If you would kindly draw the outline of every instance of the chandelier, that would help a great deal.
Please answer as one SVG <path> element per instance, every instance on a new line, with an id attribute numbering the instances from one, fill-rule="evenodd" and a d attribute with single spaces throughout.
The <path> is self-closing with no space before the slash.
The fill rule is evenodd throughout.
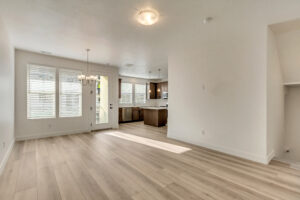
<path id="1" fill-rule="evenodd" d="M 87 63 L 87 69 L 86 74 L 84 74 L 78 75 L 78 80 L 82 81 L 84 85 L 86 85 L 98 80 L 98 77 L 95 75 L 90 75 L 89 72 L 90 72 L 89 69 L 89 55 L 90 49 L 86 49 L 87 55 L 87 60 L 86 65 Z"/>

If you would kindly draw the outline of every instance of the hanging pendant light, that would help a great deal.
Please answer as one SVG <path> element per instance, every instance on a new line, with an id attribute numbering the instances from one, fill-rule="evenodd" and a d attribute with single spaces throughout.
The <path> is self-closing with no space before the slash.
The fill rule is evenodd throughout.
<path id="1" fill-rule="evenodd" d="M 149 80 L 151 80 L 151 71 L 149 71 Z M 147 92 L 151 93 L 150 82 L 149 85 L 149 91 Z"/>
<path id="2" fill-rule="evenodd" d="M 160 68 L 158 69 L 159 75 L 159 80 L 160 78 L 160 73 L 161 69 Z M 160 92 L 162 90 L 159 88 L 158 87 L 157 92 Z"/>
<path id="3" fill-rule="evenodd" d="M 84 74 L 78 75 L 78 80 L 83 81 L 81 82 L 85 85 L 94 83 L 94 81 L 96 81 L 98 79 L 96 75 L 90 75 L 89 72 L 90 74 L 89 65 L 89 55 L 90 49 L 86 49 L 87 55 L 87 60 L 86 65 L 87 63 L 87 70 L 86 75 Z"/>

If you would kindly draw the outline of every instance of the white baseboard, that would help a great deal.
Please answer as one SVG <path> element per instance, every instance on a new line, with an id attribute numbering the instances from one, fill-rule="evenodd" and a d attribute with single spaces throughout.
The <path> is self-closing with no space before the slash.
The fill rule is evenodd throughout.
<path id="1" fill-rule="evenodd" d="M 270 158 L 274 155 L 266 156 L 262 156 L 256 155 L 238 150 L 234 149 L 215 145 L 206 143 L 200 143 L 192 141 L 188 141 L 181 139 L 183 138 L 178 138 L 173 136 L 169 136 L 169 134 L 168 133 L 167 137 L 173 139 L 185 142 L 198 146 L 213 150 L 230 155 L 253 161 L 256 162 L 264 164 L 269 164 L 269 158 Z"/>
<path id="2" fill-rule="evenodd" d="M 88 132 L 91 130 L 82 129 L 80 130 L 64 131 L 55 132 L 44 134 L 38 134 L 22 136 L 16 136 L 16 141 L 21 141 L 33 139 L 38 139 L 51 137 L 67 135 L 83 133 Z"/>
<path id="3" fill-rule="evenodd" d="M 266 162 L 268 162 L 265 164 L 269 164 L 271 160 L 275 157 L 275 152 L 273 149 L 272 152 L 269 154 L 268 154 Z"/>
<path id="4" fill-rule="evenodd" d="M 15 141 L 14 139 L 9 145 L 9 146 L 6 152 L 5 153 L 3 158 L 1 162 L 0 163 L 0 175 L 2 174 L 7 163 L 9 157 L 13 148 Z"/>
<path id="5" fill-rule="evenodd" d="M 291 168 L 295 169 L 300 170 L 300 162 L 299 162 L 292 160 L 281 157 L 274 157 L 274 160 L 284 163 L 288 164 L 290 167 Z"/>
<path id="6" fill-rule="evenodd" d="M 296 162 L 298 163 L 292 163 L 291 162 L 290 167 L 294 169 L 300 170 L 300 162 Z"/>

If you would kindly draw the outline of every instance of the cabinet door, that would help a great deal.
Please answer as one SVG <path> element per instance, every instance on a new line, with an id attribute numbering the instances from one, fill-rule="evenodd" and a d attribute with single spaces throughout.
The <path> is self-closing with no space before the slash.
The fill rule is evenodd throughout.
<path id="1" fill-rule="evenodd" d="M 140 116 L 139 109 L 140 108 L 134 108 L 136 107 L 132 108 L 132 115 L 133 121 L 139 121 Z"/>
<path id="2" fill-rule="evenodd" d="M 143 121 L 144 119 L 144 109 L 140 108 L 139 111 L 140 117 L 139 115 L 139 120 Z"/>
<path id="3" fill-rule="evenodd" d="M 156 97 L 157 99 L 161 99 L 162 97 L 162 89 L 163 83 L 157 83 L 156 94 L 157 92 Z"/>
<path id="4" fill-rule="evenodd" d="M 150 99 L 156 99 L 156 83 L 150 83 L 150 88 L 149 92 L 150 94 L 149 93 Z"/>

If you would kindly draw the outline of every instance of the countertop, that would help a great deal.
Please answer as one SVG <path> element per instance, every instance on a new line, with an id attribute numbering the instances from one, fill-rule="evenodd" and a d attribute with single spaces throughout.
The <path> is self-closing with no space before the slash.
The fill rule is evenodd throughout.
<path id="1" fill-rule="evenodd" d="M 160 110 L 169 109 L 165 106 L 121 106 L 118 108 L 136 108 L 149 109 L 156 110 Z"/>
<path id="2" fill-rule="evenodd" d="M 144 109 L 158 110 L 165 110 L 168 108 L 166 107 L 156 107 L 151 106 L 147 107 L 140 107 Z"/>

